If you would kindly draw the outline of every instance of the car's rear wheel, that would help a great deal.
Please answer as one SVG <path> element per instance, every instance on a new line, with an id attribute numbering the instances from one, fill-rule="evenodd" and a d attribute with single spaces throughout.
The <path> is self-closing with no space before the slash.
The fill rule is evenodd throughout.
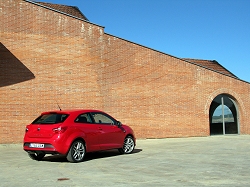
<path id="1" fill-rule="evenodd" d="M 35 152 L 28 152 L 28 154 L 31 159 L 39 161 L 42 160 L 45 155 L 45 153 L 41 151 L 37 151 Z"/>
<path id="2" fill-rule="evenodd" d="M 131 136 L 127 136 L 124 141 L 123 147 L 119 149 L 118 149 L 120 153 L 124 154 L 128 154 L 132 153 L 135 147 L 135 143 L 133 137 Z"/>
<path id="3" fill-rule="evenodd" d="M 74 163 L 83 161 L 84 157 L 86 152 L 84 142 L 80 140 L 77 140 L 73 142 L 67 155 L 67 159 L 69 162 L 73 162 Z"/>

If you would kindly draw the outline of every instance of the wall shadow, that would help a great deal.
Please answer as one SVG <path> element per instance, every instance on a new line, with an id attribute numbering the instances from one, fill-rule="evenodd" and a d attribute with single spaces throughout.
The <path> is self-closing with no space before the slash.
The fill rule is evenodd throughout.
<path id="1" fill-rule="evenodd" d="M 29 80 L 34 79 L 35 77 L 33 73 L 17 58 L 0 42 L 0 87 L 2 87 L 10 85 L 15 84 Z"/>

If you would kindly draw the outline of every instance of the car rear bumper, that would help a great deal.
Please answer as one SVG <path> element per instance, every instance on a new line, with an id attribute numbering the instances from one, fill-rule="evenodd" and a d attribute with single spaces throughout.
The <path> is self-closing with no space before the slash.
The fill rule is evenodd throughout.
<path id="1" fill-rule="evenodd" d="M 25 142 L 23 145 L 23 149 L 28 152 L 41 151 L 45 152 L 45 153 L 49 154 L 52 153 L 50 154 L 56 153 L 54 154 L 59 154 L 59 153 L 55 148 L 53 145 L 46 143 L 43 148 L 39 148 L 31 147 L 30 146 L 31 143 Z"/>
<path id="2" fill-rule="evenodd" d="M 66 155 L 68 151 L 68 147 L 64 145 L 66 144 L 65 143 L 60 141 L 56 140 L 49 142 L 44 142 L 43 143 L 44 139 L 36 138 L 37 139 L 28 140 L 24 140 L 23 147 L 24 150 L 28 152 L 29 151 L 42 151 L 47 154 L 54 154 L 52 153 Z M 44 146 L 42 147 L 32 147 L 31 144 L 33 143 L 41 144 Z"/>

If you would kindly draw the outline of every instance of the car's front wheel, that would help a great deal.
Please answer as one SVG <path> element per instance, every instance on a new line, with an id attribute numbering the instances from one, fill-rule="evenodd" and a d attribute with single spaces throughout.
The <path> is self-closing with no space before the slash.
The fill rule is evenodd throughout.
<path id="1" fill-rule="evenodd" d="M 41 151 L 38 151 L 34 152 L 28 152 L 29 157 L 34 160 L 41 161 L 45 155 L 45 153 Z"/>
<path id="2" fill-rule="evenodd" d="M 83 161 L 84 157 L 86 152 L 84 142 L 80 140 L 77 140 L 73 142 L 67 155 L 67 159 L 69 162 L 73 162 L 74 163 Z"/>
<path id="3" fill-rule="evenodd" d="M 124 141 L 123 147 L 119 149 L 118 149 L 120 153 L 124 154 L 128 154 L 132 153 L 135 147 L 135 143 L 133 137 L 131 136 L 127 136 Z"/>

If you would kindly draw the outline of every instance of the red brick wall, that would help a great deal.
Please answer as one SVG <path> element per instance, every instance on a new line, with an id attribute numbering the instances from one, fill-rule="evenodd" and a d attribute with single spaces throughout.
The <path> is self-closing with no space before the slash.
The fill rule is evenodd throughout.
<path id="1" fill-rule="evenodd" d="M 179 59 L 104 33 L 103 27 L 76 19 L 21 0 L 0 0 L 0 92 L 0 143 L 14 143 L 22 141 L 25 125 L 29 123 L 43 111 L 57 109 L 57 102 L 62 109 L 79 108 L 92 108 L 104 110 L 123 122 L 132 126 L 138 138 L 154 138 L 200 136 L 209 136 L 209 108 L 212 101 L 219 94 L 225 93 L 234 97 L 238 105 L 240 114 L 240 128 L 241 134 L 250 134 L 249 118 L 250 100 L 249 96 L 250 90 L 250 84 L 232 78 L 186 62 Z"/>
<path id="2" fill-rule="evenodd" d="M 106 110 L 110 109 L 123 108 L 127 112 L 120 111 L 126 123 L 130 123 L 136 131 L 139 137 L 148 137 L 152 138 L 198 136 L 209 136 L 209 108 L 212 101 L 217 95 L 225 93 L 234 97 L 239 106 L 240 114 L 240 129 L 242 134 L 250 133 L 247 116 L 249 106 L 249 95 L 250 85 L 246 83 L 206 69 L 193 65 L 174 57 L 122 40 L 110 35 L 105 35 L 107 43 L 106 44 L 105 69 L 104 67 L 105 74 L 102 80 L 106 81 L 107 86 L 103 88 L 105 92 L 109 91 L 111 96 L 107 101 Z"/>

